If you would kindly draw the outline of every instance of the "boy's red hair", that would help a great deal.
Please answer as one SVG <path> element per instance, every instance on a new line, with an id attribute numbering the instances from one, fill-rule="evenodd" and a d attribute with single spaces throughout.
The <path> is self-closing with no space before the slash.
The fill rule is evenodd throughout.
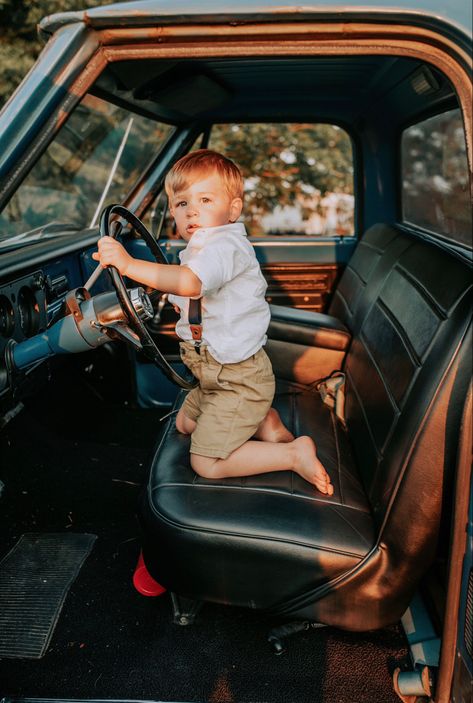
<path id="1" fill-rule="evenodd" d="M 219 153 L 208 149 L 201 149 L 189 153 L 176 162 L 168 173 L 165 180 L 165 189 L 169 199 L 175 193 L 184 190 L 198 175 L 206 176 L 214 172 L 218 174 L 231 198 L 243 198 L 243 177 L 240 170 L 236 164 L 226 157 Z"/>

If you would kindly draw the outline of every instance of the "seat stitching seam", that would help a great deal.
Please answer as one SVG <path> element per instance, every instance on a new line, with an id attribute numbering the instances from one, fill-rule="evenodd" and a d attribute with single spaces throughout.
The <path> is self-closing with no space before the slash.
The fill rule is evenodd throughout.
<path id="1" fill-rule="evenodd" d="M 345 521 L 348 526 L 367 544 L 369 545 L 369 543 L 366 539 L 353 524 L 348 521 L 340 512 L 335 506 L 332 506 L 334 511 L 341 519 Z"/>
<path id="2" fill-rule="evenodd" d="M 357 399 L 364 419 L 366 424 L 366 427 L 376 454 L 378 462 L 382 460 L 383 456 L 379 451 L 375 440 L 373 434 L 372 429 L 367 416 L 365 407 L 362 401 L 361 397 L 354 381 L 353 377 L 350 372 L 348 365 L 345 369 L 345 372 L 350 382 L 350 388 L 354 393 Z"/>
<path id="3" fill-rule="evenodd" d="M 188 488 L 218 490 L 245 490 L 256 493 L 277 494 L 284 497 L 290 497 L 291 495 L 288 490 L 261 488 L 252 487 L 248 488 L 231 485 L 210 485 L 199 483 L 192 485 L 187 483 L 177 482 L 168 482 L 166 483 L 161 483 L 157 486 L 154 486 L 151 490 L 155 491 L 162 488 Z M 296 500 L 310 501 L 319 504 L 324 504 L 330 507 L 334 507 L 333 500 L 324 499 L 318 496 L 305 496 L 294 494 Z M 346 504 L 339 504 L 342 508 L 352 510 L 369 515 L 371 511 L 367 508 L 363 508 Z"/>

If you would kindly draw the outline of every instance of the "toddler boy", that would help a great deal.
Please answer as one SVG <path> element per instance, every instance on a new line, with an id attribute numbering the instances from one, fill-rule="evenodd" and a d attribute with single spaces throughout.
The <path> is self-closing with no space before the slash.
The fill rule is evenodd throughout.
<path id="1" fill-rule="evenodd" d="M 180 265 L 166 265 L 133 259 L 119 242 L 109 237 L 102 238 L 93 256 L 102 266 L 113 265 L 126 277 L 169 294 L 169 300 L 180 310 L 180 318 L 176 326 L 183 361 L 199 381 L 199 386 L 189 392 L 176 418 L 177 431 L 191 435 L 191 465 L 196 473 L 206 478 L 241 476 L 291 469 L 316 486 L 323 494 L 334 494 L 330 478 L 318 458 L 313 440 L 306 436 L 294 438 L 281 421 L 276 410 L 271 408 L 275 387 L 271 364 L 263 348 L 270 317 L 269 307 L 265 299 L 266 284 L 252 246 L 247 239 L 244 225 L 238 222 L 243 203 L 243 178 L 237 166 L 223 155 L 207 149 L 190 152 L 176 163 L 166 177 L 165 185 L 171 214 L 175 221 L 178 233 L 188 244 L 180 254 Z M 190 299 L 200 299 L 202 320 L 202 339 L 195 342 L 189 322 Z"/>

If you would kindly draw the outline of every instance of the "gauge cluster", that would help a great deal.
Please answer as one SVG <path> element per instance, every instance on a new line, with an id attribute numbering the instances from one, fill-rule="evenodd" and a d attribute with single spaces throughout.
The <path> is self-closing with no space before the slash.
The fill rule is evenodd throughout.
<path id="1" fill-rule="evenodd" d="M 0 352 L 2 352 L 9 339 L 13 340 L 18 342 L 31 337 L 46 328 L 47 320 L 46 293 L 46 283 L 44 275 L 40 270 L 29 275 L 0 286 Z"/>

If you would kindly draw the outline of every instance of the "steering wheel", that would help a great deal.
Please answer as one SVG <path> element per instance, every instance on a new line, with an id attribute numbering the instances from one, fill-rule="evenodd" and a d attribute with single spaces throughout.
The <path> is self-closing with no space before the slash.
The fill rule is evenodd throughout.
<path id="1" fill-rule="evenodd" d="M 131 329 L 137 336 L 138 340 L 126 334 L 121 335 L 123 339 L 140 350 L 152 361 L 161 368 L 166 377 L 184 389 L 193 389 L 197 384 L 196 380 L 189 381 L 176 372 L 163 356 L 134 307 L 123 278 L 119 271 L 114 266 L 108 266 L 107 270 L 110 276 L 120 304 Z M 113 204 L 105 208 L 102 213 L 99 226 L 100 237 L 109 236 L 116 238 L 121 228 L 113 233 L 111 229 L 112 216 L 117 215 L 126 221 L 145 241 L 152 253 L 157 263 L 164 264 L 169 263 L 157 242 L 145 226 L 130 210 L 119 204 Z"/>

